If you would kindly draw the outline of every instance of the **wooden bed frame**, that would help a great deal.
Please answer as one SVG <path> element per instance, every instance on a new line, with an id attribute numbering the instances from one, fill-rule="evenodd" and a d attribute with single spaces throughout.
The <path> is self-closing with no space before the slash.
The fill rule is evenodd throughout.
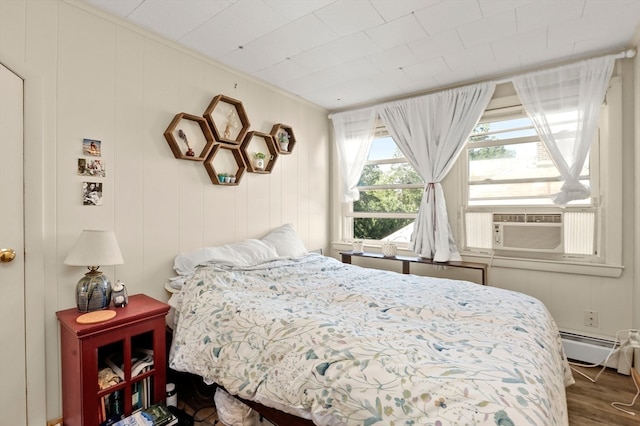
<path id="1" fill-rule="evenodd" d="M 248 406 L 257 412 L 262 417 L 263 417 L 275 425 L 280 426 L 313 426 L 314 424 L 312 421 L 299 417 L 293 415 L 252 401 L 245 400 L 236 396 L 229 394 L 237 400 Z"/>

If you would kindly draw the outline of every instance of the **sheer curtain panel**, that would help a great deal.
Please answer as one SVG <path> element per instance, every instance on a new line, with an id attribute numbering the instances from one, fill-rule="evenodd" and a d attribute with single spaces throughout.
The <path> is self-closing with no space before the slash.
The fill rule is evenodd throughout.
<path id="1" fill-rule="evenodd" d="M 335 144 L 336 142 L 342 184 L 343 202 L 347 203 L 359 200 L 358 182 L 369 152 L 375 130 L 375 124 L 376 114 L 374 108 L 368 108 L 354 111 L 349 111 L 333 114 L 331 118 L 333 123 Z"/>
<path id="2" fill-rule="evenodd" d="M 408 160 L 425 181 L 425 191 L 422 198 L 411 239 L 410 248 L 421 256 L 439 262 L 461 259 L 449 224 L 444 194 L 440 183 L 450 170 L 463 148 L 468 137 L 484 111 L 495 89 L 495 83 L 488 82 L 410 99 L 379 105 L 376 110 L 400 149 Z"/>
<path id="3" fill-rule="evenodd" d="M 512 81 L 516 91 L 559 172 L 564 180 L 560 192 L 551 196 L 555 205 L 564 206 L 571 201 L 584 199 L 590 197 L 590 189 L 578 181 L 596 131 L 598 123 L 600 108 L 603 102 L 615 61 L 615 56 L 611 55 L 561 67 L 520 76 L 514 77 Z"/>

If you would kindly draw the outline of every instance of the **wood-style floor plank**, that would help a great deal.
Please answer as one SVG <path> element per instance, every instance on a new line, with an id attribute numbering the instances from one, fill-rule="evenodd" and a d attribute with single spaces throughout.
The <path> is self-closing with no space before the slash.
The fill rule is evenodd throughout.
<path id="1" fill-rule="evenodd" d="M 636 393 L 636 387 L 631 376 L 622 375 L 611 369 L 606 369 L 594 383 L 574 372 L 575 384 L 566 388 L 570 426 L 593 426 L 612 425 L 621 426 L 640 426 L 640 397 L 633 407 L 621 407 L 629 411 L 636 412 L 635 416 L 624 413 L 611 406 L 611 402 L 621 402 L 625 404 L 631 403 Z M 575 367 L 594 379 L 600 368 L 587 368 Z M 640 384 L 640 377 L 636 374 L 636 379 Z"/>

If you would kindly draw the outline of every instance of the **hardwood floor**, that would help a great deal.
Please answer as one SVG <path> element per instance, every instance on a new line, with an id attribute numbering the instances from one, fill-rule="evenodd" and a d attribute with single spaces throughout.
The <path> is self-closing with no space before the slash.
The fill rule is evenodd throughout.
<path id="1" fill-rule="evenodd" d="M 575 384 L 566 388 L 570 426 L 600 426 L 604 425 L 619 426 L 640 426 L 640 396 L 633 407 L 621 407 L 629 411 L 636 412 L 635 416 L 630 415 L 611 407 L 611 402 L 631 403 L 636 393 L 636 389 L 632 377 L 620 374 L 611 369 L 606 369 L 594 384 L 574 371 Z M 575 367 L 594 379 L 600 368 L 587 368 Z M 640 377 L 636 372 L 636 379 L 640 384 Z"/>

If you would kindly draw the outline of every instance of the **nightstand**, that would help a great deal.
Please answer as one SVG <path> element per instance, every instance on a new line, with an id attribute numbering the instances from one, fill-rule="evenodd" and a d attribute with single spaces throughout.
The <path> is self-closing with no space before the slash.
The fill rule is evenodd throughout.
<path id="1" fill-rule="evenodd" d="M 65 426 L 97 426 L 109 419 L 130 415 L 135 409 L 164 401 L 166 376 L 166 350 L 165 317 L 169 309 L 168 305 L 143 294 L 129 296 L 128 306 L 121 308 L 113 308 L 117 314 L 112 319 L 92 324 L 80 324 L 75 321 L 82 314 L 75 308 L 56 312 L 60 325 L 63 416 Z M 99 385 L 99 372 L 103 385 Z"/>

